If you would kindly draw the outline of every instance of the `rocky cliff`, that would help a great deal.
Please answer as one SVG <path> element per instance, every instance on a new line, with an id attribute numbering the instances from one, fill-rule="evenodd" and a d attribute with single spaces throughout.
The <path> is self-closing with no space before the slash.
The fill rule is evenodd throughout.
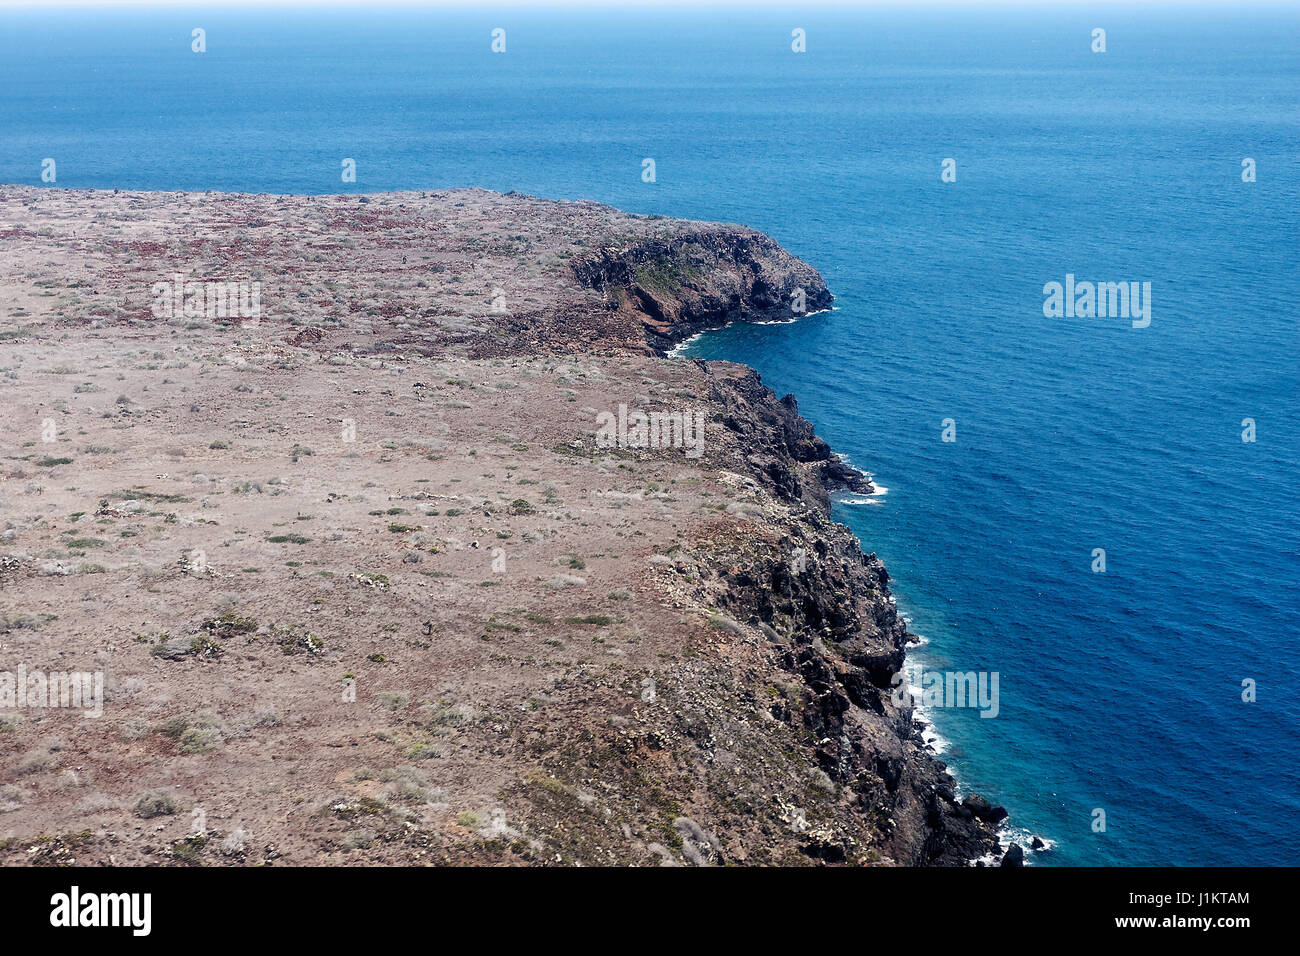
<path id="1" fill-rule="evenodd" d="M 782 249 L 767 236 L 738 227 L 704 227 L 692 224 L 676 229 L 671 236 L 637 240 L 621 248 L 606 247 L 573 263 L 575 275 L 586 287 L 600 291 L 607 308 L 630 315 L 644 327 L 647 342 L 660 353 L 696 333 L 738 321 L 778 321 L 830 307 L 832 297 L 819 273 Z"/>
<path id="2" fill-rule="evenodd" d="M 723 408 L 722 423 L 734 436 L 748 473 L 773 497 L 777 516 L 764 536 L 720 540 L 700 551 L 694 592 L 702 602 L 761 631 L 781 665 L 798 683 L 798 697 L 773 703 L 772 714 L 805 734 L 815 762 L 843 792 L 837 808 L 848 820 L 822 831 L 822 844 L 807 852 L 828 859 L 858 858 L 874 849 L 889 859 L 909 865 L 958 864 L 996 853 L 996 817 L 987 812 L 978 817 L 957 801 L 953 781 L 941 763 L 926 751 L 908 705 L 898 707 L 891 690 L 902 669 L 909 635 L 888 590 L 889 575 L 875 554 L 865 555 L 848 529 L 829 520 L 828 491 L 856 483 L 799 415 L 792 395 L 778 400 L 753 371 L 723 363 L 701 364 L 709 379 L 710 399 Z"/>

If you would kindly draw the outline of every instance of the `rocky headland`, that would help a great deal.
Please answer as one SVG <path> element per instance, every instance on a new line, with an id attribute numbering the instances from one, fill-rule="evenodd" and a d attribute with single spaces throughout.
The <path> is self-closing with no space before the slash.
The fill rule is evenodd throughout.
<path id="1" fill-rule="evenodd" d="M 997 853 L 1001 809 L 958 794 L 942 763 L 925 748 L 912 712 L 890 694 L 909 641 L 881 562 L 829 516 L 833 490 L 870 491 L 797 412 L 742 365 L 664 358 L 676 342 L 727 322 L 783 319 L 829 307 L 832 296 L 818 272 L 751 228 L 625 214 L 604 206 L 470 190 L 322 197 L 0 189 L 0 670 L 103 672 L 103 716 L 49 708 L 0 708 L 0 863 L 515 863 L 560 865 L 845 864 L 960 865 Z M 622 410 L 702 421 L 700 440 L 647 442 L 599 443 L 597 420 Z M 213 313 L 206 284 L 257 283 L 258 315 Z"/>

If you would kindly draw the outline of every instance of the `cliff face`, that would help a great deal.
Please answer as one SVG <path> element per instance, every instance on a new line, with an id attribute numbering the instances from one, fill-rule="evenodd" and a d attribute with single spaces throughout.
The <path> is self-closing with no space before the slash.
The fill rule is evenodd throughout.
<path id="1" fill-rule="evenodd" d="M 0 764 L 22 772 L 0 783 L 0 862 L 238 863 L 961 864 L 994 851 L 999 809 L 954 799 L 953 782 L 889 692 L 908 638 L 880 562 L 828 516 L 833 488 L 870 489 L 801 418 L 793 395 L 778 399 L 752 370 L 727 363 L 671 361 L 654 354 L 698 330 L 734 320 L 785 318 L 799 289 L 810 312 L 831 301 L 818 273 L 752 230 L 627 215 L 592 203 L 558 203 L 473 190 L 369 197 L 295 197 L 81 193 L 0 187 L 0 301 L 9 316 L 0 417 L 23 442 L 0 453 L 0 650 L 29 669 L 104 671 L 104 717 L 35 710 L 0 718 Z M 180 272 L 186 280 L 259 280 L 266 312 L 258 321 L 150 311 L 152 284 Z M 596 440 L 599 417 L 626 408 L 699 415 L 699 444 L 611 445 Z M 211 841 L 194 845 L 190 809 L 205 809 Z"/>
<path id="2" fill-rule="evenodd" d="M 750 474 L 783 506 L 770 534 L 737 548 L 738 541 L 701 550 L 698 599 L 761 631 L 781 666 L 801 683 L 798 699 L 773 703 L 772 715 L 807 734 L 816 763 L 844 793 L 839 804 L 848 820 L 827 845 L 809 851 L 815 856 L 858 857 L 872 847 L 889 859 L 908 865 L 959 864 L 996 852 L 995 825 L 977 818 L 956 800 L 953 781 L 941 763 L 925 750 L 909 706 L 897 707 L 890 689 L 903 667 L 908 632 L 889 593 L 887 572 L 875 554 L 865 555 L 849 529 L 828 520 L 827 491 L 846 485 L 845 474 L 794 408 L 792 395 L 780 400 L 748 369 L 714 362 L 706 366 L 712 400 L 725 408 L 721 423 L 736 436 Z"/>
<path id="3" fill-rule="evenodd" d="M 647 343 L 661 353 L 701 330 L 719 328 L 733 321 L 780 321 L 828 308 L 833 299 L 818 271 L 790 255 L 767 236 L 737 227 L 688 227 L 669 237 L 644 239 L 620 248 L 604 248 L 573 263 L 574 273 L 586 287 L 600 291 L 608 309 L 629 313 L 644 326 Z"/>
<path id="4" fill-rule="evenodd" d="M 791 501 L 804 500 L 829 514 L 830 491 L 843 489 L 863 493 L 872 492 L 872 486 L 862 473 L 843 463 L 823 440 L 816 436 L 812 425 L 799 414 L 795 395 L 789 394 L 778 401 L 751 369 L 747 375 L 725 379 L 724 385 L 711 375 L 710 398 L 721 407 L 721 423 L 743 440 L 744 460 L 752 474 L 759 476 L 783 499 Z M 709 372 L 709 363 L 697 361 L 699 368 Z"/>

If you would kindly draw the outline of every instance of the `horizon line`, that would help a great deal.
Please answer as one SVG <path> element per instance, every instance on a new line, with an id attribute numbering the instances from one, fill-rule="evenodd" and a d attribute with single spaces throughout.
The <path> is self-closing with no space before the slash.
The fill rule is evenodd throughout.
<path id="1" fill-rule="evenodd" d="M 162 9 L 173 11 L 218 12 L 223 9 L 280 7 L 373 10 L 377 8 L 412 9 L 478 9 L 486 16 L 521 10 L 603 9 L 611 11 L 632 8 L 663 8 L 700 10 L 744 7 L 787 11 L 793 16 L 820 9 L 851 8 L 962 8 L 966 9 L 1031 8 L 1085 11 L 1100 7 L 1133 7 L 1133 0 L 816 0 L 809 4 L 794 4 L 786 0 L 507 0 L 501 3 L 485 3 L 480 0 L 320 0 L 0 0 L 1 9 L 61 9 L 83 7 L 131 10 Z M 1144 0 L 1139 8 L 1216 7 L 1243 9 L 1254 7 L 1295 8 L 1295 0 Z"/>

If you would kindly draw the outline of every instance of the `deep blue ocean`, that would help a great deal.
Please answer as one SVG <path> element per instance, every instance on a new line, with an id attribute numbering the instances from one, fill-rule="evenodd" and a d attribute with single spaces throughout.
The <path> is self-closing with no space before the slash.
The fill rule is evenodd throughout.
<path id="1" fill-rule="evenodd" d="M 469 186 L 606 202 L 632 211 L 744 223 L 765 231 L 824 272 L 837 308 L 788 325 L 734 326 L 693 343 L 690 353 L 750 363 L 779 394 L 792 390 L 819 433 L 889 490 L 865 503 L 837 505 L 837 513 L 890 568 L 898 601 L 926 642 L 913 656 L 926 669 L 999 672 L 1001 713 L 993 720 L 959 708 L 931 714 L 960 784 L 1009 807 L 1015 826 L 1054 842 L 1035 864 L 1300 864 L 1300 525 L 1297 515 L 1300 282 L 1300 13 L 1233 4 L 1206 8 L 935 9 L 590 11 L 0 10 L 0 182 L 39 185 L 42 159 L 57 159 L 57 187 L 324 193 Z M 1151 282 L 1151 325 L 1137 330 L 1124 318 L 1045 318 L 1043 286 L 1070 273 L 1082 280 Z M 357 160 L 357 183 L 340 182 L 342 158 Z M 191 53 L 192 28 L 206 29 L 207 53 Z M 506 28 L 506 54 L 490 52 L 494 27 Z M 807 53 L 791 52 L 793 28 L 806 30 Z M 945 158 L 957 160 L 957 182 L 940 181 Z M 1257 182 L 1242 182 L 1242 159 L 1255 159 Z M 1095 27 L 1106 29 L 1106 53 L 1091 51 Z M 645 157 L 655 159 L 657 182 L 641 181 Z M 1106 572 L 1093 573 L 1093 549 L 1106 550 Z M 1244 418 L 1255 420 L 1257 441 L 1242 442 Z M 940 441 L 946 418 L 956 421 L 956 442 Z M 1245 679 L 1257 682 L 1257 701 L 1242 702 Z M 1093 832 L 1095 809 L 1106 811 L 1106 832 Z"/>

